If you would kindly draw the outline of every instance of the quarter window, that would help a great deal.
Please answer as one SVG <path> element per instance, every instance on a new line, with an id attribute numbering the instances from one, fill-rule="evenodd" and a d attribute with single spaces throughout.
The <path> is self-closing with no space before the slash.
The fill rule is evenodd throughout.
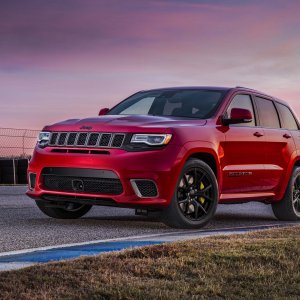
<path id="1" fill-rule="evenodd" d="M 227 114 L 230 119 L 231 114 L 231 110 L 234 108 L 238 108 L 245 109 L 249 110 L 252 114 L 253 118 L 252 122 L 247 123 L 243 123 L 242 126 L 255 126 L 254 111 L 252 101 L 250 96 L 248 95 L 244 95 L 240 94 L 242 95 L 237 95 L 235 96 L 227 110 Z"/>
<path id="2" fill-rule="evenodd" d="M 279 112 L 281 118 L 282 126 L 283 128 L 291 130 L 297 130 L 299 129 L 296 121 L 292 113 L 288 107 L 279 103 L 276 103 L 276 106 Z"/>
<path id="3" fill-rule="evenodd" d="M 258 110 L 260 122 L 260 125 L 267 128 L 280 128 L 280 122 L 278 116 L 278 114 L 274 105 L 273 101 L 258 97 L 256 97 L 256 102 Z"/>

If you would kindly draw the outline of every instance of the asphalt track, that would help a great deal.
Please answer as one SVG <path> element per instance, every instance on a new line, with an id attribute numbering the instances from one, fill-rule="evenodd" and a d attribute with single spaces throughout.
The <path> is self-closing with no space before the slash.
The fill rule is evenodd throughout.
<path id="1" fill-rule="evenodd" d="M 147 217 L 135 216 L 133 210 L 107 207 L 93 207 L 89 214 L 82 218 L 77 220 L 59 220 L 49 218 L 41 213 L 35 205 L 34 201 L 24 195 L 26 187 L 6 187 L 0 186 L 0 253 L 12 251 L 44 247 L 52 247 L 56 245 L 64 245 L 80 243 L 92 241 L 133 238 L 138 236 L 161 235 L 168 235 L 173 233 L 182 237 L 186 234 L 187 236 L 191 236 L 191 231 L 182 231 L 178 234 L 178 229 L 171 229 L 155 219 Z M 283 223 L 276 220 L 272 212 L 271 207 L 260 203 L 250 203 L 239 205 L 219 205 L 215 218 L 204 230 L 211 231 L 221 231 L 225 228 L 235 229 L 255 226 L 284 225 Z"/>

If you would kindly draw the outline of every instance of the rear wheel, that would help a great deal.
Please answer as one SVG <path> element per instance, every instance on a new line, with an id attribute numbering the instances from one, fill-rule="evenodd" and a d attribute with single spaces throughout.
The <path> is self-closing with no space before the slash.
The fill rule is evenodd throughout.
<path id="1" fill-rule="evenodd" d="M 298 167 L 294 169 L 294 170 L 291 178 L 288 185 L 284 198 L 280 202 L 274 203 L 272 205 L 273 212 L 277 219 L 285 221 L 296 221 L 300 220 L 300 168 Z"/>
<path id="2" fill-rule="evenodd" d="M 202 161 L 197 159 L 188 160 L 184 167 L 179 178 L 173 198 L 168 208 L 164 211 L 163 216 L 164 222 L 171 227 L 180 228 L 198 228 L 202 227 L 208 223 L 214 215 L 217 207 L 219 193 L 218 192 L 218 186 L 216 178 L 210 167 Z"/>
<path id="3" fill-rule="evenodd" d="M 92 206 L 90 205 L 85 205 L 73 203 L 69 203 L 65 208 L 60 208 L 48 206 L 46 202 L 36 201 L 36 203 L 40 210 L 45 214 L 50 217 L 60 219 L 76 219 L 81 217 L 87 213 L 90 210 Z"/>

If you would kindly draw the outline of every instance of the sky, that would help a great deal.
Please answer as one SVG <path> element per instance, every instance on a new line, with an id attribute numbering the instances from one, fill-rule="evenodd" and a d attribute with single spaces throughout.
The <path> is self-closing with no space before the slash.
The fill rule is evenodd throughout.
<path id="1" fill-rule="evenodd" d="M 0 0 L 0 127 L 40 129 L 44 126 L 65 119 L 97 116 L 100 108 L 112 106 L 137 91 L 152 88 L 175 86 L 244 86 L 256 89 L 288 101 L 300 116 L 300 0 L 208 1 L 200 0 L 47 0 Z"/>

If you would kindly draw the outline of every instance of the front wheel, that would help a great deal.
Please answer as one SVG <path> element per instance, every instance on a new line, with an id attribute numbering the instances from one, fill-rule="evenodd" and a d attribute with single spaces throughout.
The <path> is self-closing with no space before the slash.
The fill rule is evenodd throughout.
<path id="1" fill-rule="evenodd" d="M 50 217 L 60 219 L 76 219 L 81 217 L 87 213 L 90 210 L 92 206 L 90 205 L 86 205 L 71 203 L 64 208 L 59 208 L 55 207 L 47 206 L 47 203 L 39 201 L 35 201 L 39 209 L 45 214 Z"/>
<path id="2" fill-rule="evenodd" d="M 284 198 L 279 202 L 272 204 L 272 209 L 277 219 L 285 221 L 300 221 L 300 167 L 295 167 L 288 185 Z"/>
<path id="3" fill-rule="evenodd" d="M 217 207 L 219 195 L 218 188 L 218 184 L 215 175 L 209 166 L 203 161 L 196 159 L 190 159 L 184 166 L 178 181 L 175 192 L 170 204 L 163 213 L 163 220 L 166 225 L 177 228 L 189 228 L 194 229 L 203 227 L 211 220 L 215 213 Z"/>

